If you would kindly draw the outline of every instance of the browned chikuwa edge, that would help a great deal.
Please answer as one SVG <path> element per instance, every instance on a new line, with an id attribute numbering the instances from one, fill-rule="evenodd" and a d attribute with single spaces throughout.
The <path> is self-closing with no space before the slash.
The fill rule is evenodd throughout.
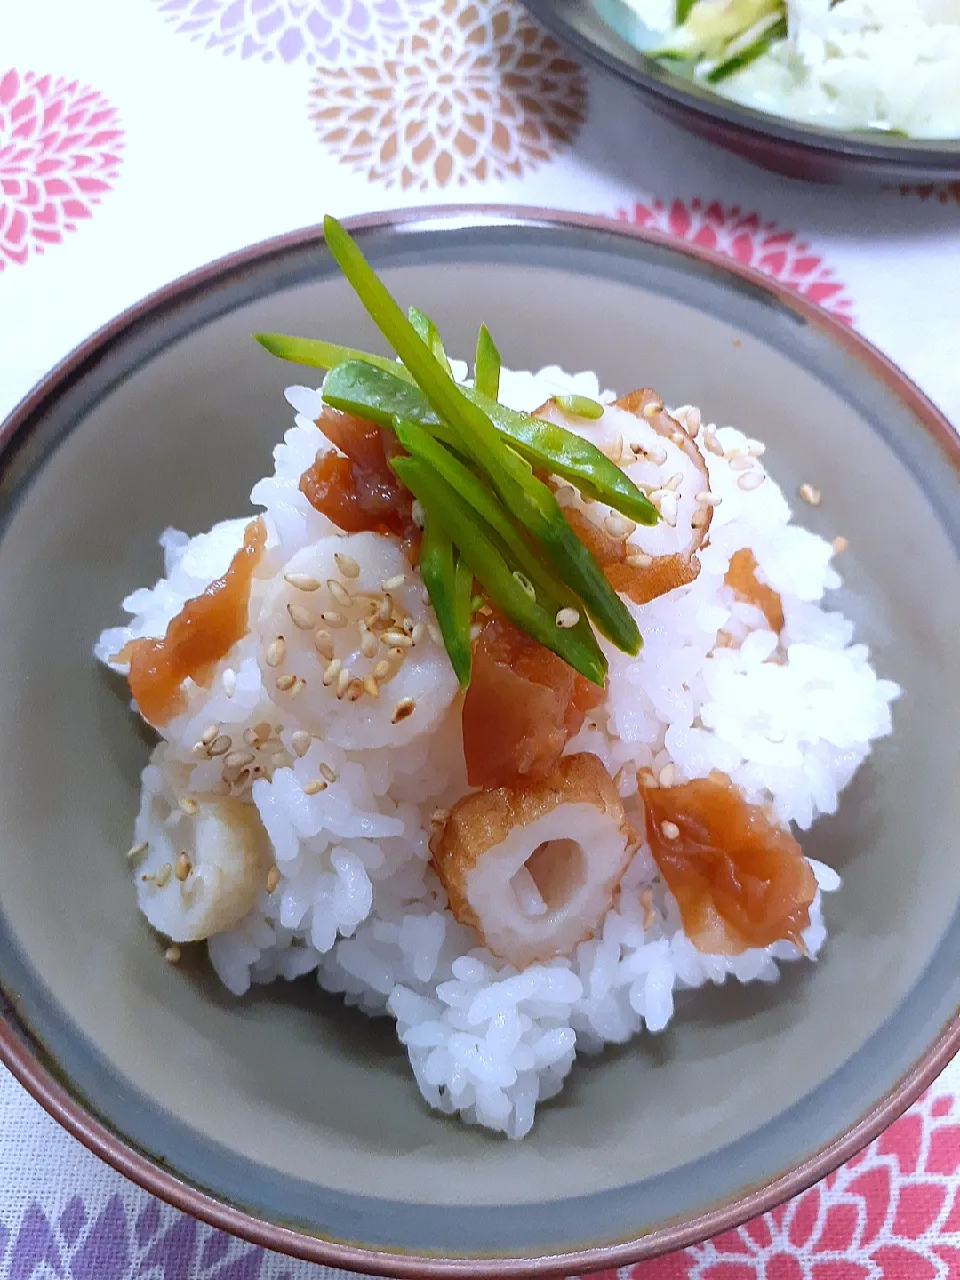
<path id="1" fill-rule="evenodd" d="M 253 1217 L 184 1182 L 126 1144 L 64 1087 L 43 1060 L 43 1052 L 0 1004 L 0 1057 L 19 1082 L 65 1129 L 124 1176 L 184 1212 L 257 1245 L 317 1263 L 414 1280 L 436 1277 L 513 1277 L 554 1276 L 627 1265 L 682 1248 L 732 1228 L 794 1196 L 821 1179 L 874 1139 L 921 1095 L 960 1048 L 960 1011 L 954 1016 L 909 1071 L 850 1128 L 825 1147 L 763 1186 L 747 1189 L 734 1200 L 690 1220 L 669 1224 L 639 1236 L 572 1252 L 538 1257 L 463 1257 L 453 1259 L 380 1251 L 346 1241 L 323 1239 Z M 754 270 L 696 246 L 618 222 L 533 208 L 484 206 L 453 206 L 378 214 L 346 220 L 352 232 L 457 222 L 597 231 L 659 245 L 766 292 L 813 327 L 823 331 L 895 393 L 917 419 L 960 479 L 960 438 L 924 395 L 885 357 L 827 313 Z M 123 313 L 77 348 L 28 395 L 0 430 L 0 486 L 14 455 L 43 415 L 44 409 L 147 321 L 162 318 L 219 281 L 308 246 L 323 247 L 322 230 L 311 227 L 232 254 L 169 285 Z"/>

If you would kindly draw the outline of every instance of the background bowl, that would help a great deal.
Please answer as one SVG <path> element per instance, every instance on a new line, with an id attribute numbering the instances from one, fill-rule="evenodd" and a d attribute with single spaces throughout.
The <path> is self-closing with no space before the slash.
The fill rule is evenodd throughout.
<path id="1" fill-rule="evenodd" d="M 192 532 L 242 510 L 291 416 L 280 391 L 299 375 L 255 349 L 247 335 L 261 328 L 323 333 L 351 345 L 371 344 L 371 328 L 312 230 L 252 248 L 169 286 L 89 340 L 18 409 L 0 436 L 0 893 L 1 1056 L 37 1098 L 91 1148 L 153 1192 L 229 1231 L 313 1259 L 407 1276 L 571 1271 L 643 1258 L 731 1226 L 806 1186 L 870 1139 L 931 1082 L 960 1040 L 960 886 L 956 635 L 960 634 L 960 444 L 934 408 L 876 352 L 820 310 L 709 254 L 616 225 L 543 213 L 450 209 L 353 222 L 363 247 L 394 289 L 436 316 L 451 351 L 467 351 L 480 319 L 490 324 L 510 365 L 594 367 L 608 386 L 655 385 L 670 402 L 689 400 L 767 440 L 770 469 L 789 494 L 805 479 L 823 488 L 823 506 L 800 513 L 815 530 L 850 538 L 838 604 L 853 616 L 882 673 L 903 682 L 894 738 L 881 744 L 834 818 L 817 826 L 807 849 L 842 870 L 845 888 L 826 904 L 833 935 L 820 965 L 791 967 L 778 988 L 723 989 L 690 999 L 669 1031 L 578 1066 L 560 1099 L 542 1108 L 533 1134 L 519 1146 L 427 1112 L 388 1024 L 371 1022 L 305 983 L 261 989 L 238 1002 L 219 988 L 200 954 L 171 969 L 138 913 L 124 860 L 147 746 L 116 684 L 93 665 L 90 646 L 126 591 L 158 574 L 157 533 L 170 522 Z"/>
<path id="2" fill-rule="evenodd" d="M 620 0 L 524 0 L 541 22 L 582 54 L 629 82 L 649 106 L 680 126 L 758 164 L 788 176 L 821 182 L 908 183 L 944 181 L 960 177 L 960 140 L 905 139 L 876 132 L 855 133 L 807 125 L 746 107 L 717 95 L 706 86 L 683 79 L 644 55 L 633 37 L 639 20 Z"/>

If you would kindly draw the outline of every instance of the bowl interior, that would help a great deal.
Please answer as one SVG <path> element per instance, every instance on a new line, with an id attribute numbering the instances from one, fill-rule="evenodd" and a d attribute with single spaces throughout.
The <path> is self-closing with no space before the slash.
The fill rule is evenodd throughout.
<path id="1" fill-rule="evenodd" d="M 122 595 L 159 574 L 156 535 L 169 523 L 192 532 L 247 509 L 247 495 L 290 419 L 281 388 L 311 376 L 261 354 L 247 336 L 258 328 L 322 334 L 350 344 L 374 346 L 371 327 L 313 239 L 235 266 L 142 316 L 37 413 L 20 449 L 7 452 L 0 545 L 0 882 L 0 981 L 18 1016 L 75 1095 L 123 1138 L 187 1181 L 272 1221 L 375 1248 L 450 1254 L 544 1254 L 632 1236 L 734 1199 L 801 1162 L 855 1121 L 909 1068 L 956 1010 L 960 988 L 958 731 L 960 600 L 956 477 L 908 404 L 856 353 L 762 289 L 669 248 L 613 232 L 490 220 L 467 228 L 451 218 L 365 232 L 363 244 L 403 302 L 415 301 L 437 319 L 452 352 L 469 352 L 479 321 L 489 323 L 510 366 L 595 368 L 610 387 L 656 386 L 668 402 L 695 401 L 717 422 L 734 422 L 767 441 L 769 468 L 790 496 L 805 479 L 823 489 L 823 506 L 797 511 L 805 525 L 850 539 L 835 605 L 852 615 L 881 672 L 903 684 L 893 738 L 881 744 L 840 807 L 805 840 L 808 851 L 841 869 L 845 886 L 826 906 L 832 936 L 820 965 L 792 967 L 777 988 L 709 990 L 686 1001 L 671 1031 L 577 1065 L 568 1087 L 519 1146 L 434 1116 L 422 1104 L 391 1031 L 321 995 L 310 982 L 262 989 L 239 1001 L 220 990 L 199 953 L 172 970 L 138 913 L 124 860 L 147 746 L 117 684 L 96 668 L 89 652 L 100 627 L 119 618 Z"/>

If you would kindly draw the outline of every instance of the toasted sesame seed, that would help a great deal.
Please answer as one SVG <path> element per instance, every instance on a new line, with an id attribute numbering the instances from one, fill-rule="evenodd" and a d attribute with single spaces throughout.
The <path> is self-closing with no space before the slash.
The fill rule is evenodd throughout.
<path id="1" fill-rule="evenodd" d="M 295 627 L 301 630 L 311 630 L 316 626 L 316 621 L 312 613 L 301 605 L 292 602 L 287 604 L 287 611 Z"/>
<path id="2" fill-rule="evenodd" d="M 370 630 L 364 630 L 361 637 L 361 652 L 364 657 L 371 658 L 377 653 L 377 638 Z"/>
<path id="3" fill-rule="evenodd" d="M 642 411 L 644 418 L 650 421 L 662 411 L 664 406 L 660 401 L 651 401 L 644 406 Z"/>
<path id="4" fill-rule="evenodd" d="M 675 766 L 671 761 L 661 769 L 658 776 L 658 781 L 661 788 L 668 788 L 673 785 L 675 778 Z"/>
<path id="5" fill-rule="evenodd" d="M 349 667 L 342 667 L 337 678 L 337 687 L 336 691 L 338 699 L 343 697 L 347 689 L 351 679 L 351 675 Z"/>
<path id="6" fill-rule="evenodd" d="M 245 749 L 229 753 L 224 762 L 226 768 L 233 769 L 239 769 L 244 768 L 254 762 L 255 756 L 253 751 Z"/>
<path id="7" fill-rule="evenodd" d="M 647 553 L 640 551 L 636 551 L 629 553 L 626 559 L 627 566 L 637 568 L 643 568 L 650 567 L 653 562 L 653 557 Z"/>
<path id="8" fill-rule="evenodd" d="M 393 576 L 383 582 L 382 589 L 387 592 L 394 590 L 402 586 L 405 581 L 405 575 L 401 573 Z"/>
<path id="9" fill-rule="evenodd" d="M 181 960 L 182 954 L 180 947 L 173 944 L 164 951 L 164 958 L 169 964 L 174 965 L 178 964 Z"/>
<path id="10" fill-rule="evenodd" d="M 335 561 L 339 570 L 344 577 L 350 579 L 355 579 L 359 577 L 360 571 L 360 567 L 357 561 L 353 557 L 343 553 L 337 552 L 334 556 Z"/>
<path id="11" fill-rule="evenodd" d="M 277 678 L 275 683 L 276 689 L 280 692 L 290 692 L 294 687 L 297 680 L 296 676 L 290 674 L 286 674 Z"/>
<path id="12" fill-rule="evenodd" d="M 281 878 L 281 874 L 278 867 L 274 863 L 268 871 L 266 879 L 266 890 L 268 894 L 272 894 L 276 890 Z"/>
<path id="13" fill-rule="evenodd" d="M 390 663 L 384 659 L 380 659 L 374 666 L 371 673 L 374 678 L 379 681 L 384 679 L 389 674 L 390 668 Z"/>
<path id="14" fill-rule="evenodd" d="M 332 783 L 337 781 L 337 775 L 334 769 L 326 762 L 322 762 L 319 766 L 319 773 L 327 782 Z"/>
<path id="15" fill-rule="evenodd" d="M 695 529 L 700 529 L 706 527 L 710 518 L 709 509 L 699 505 L 691 517 L 691 526 Z"/>
<path id="16" fill-rule="evenodd" d="M 265 742 L 269 740 L 273 733 L 273 729 L 269 722 L 264 721 L 259 723 L 254 726 L 254 733 L 261 742 Z M 283 726 L 278 726 L 278 733 Z"/>
<path id="17" fill-rule="evenodd" d="M 319 589 L 320 583 L 316 578 L 308 574 L 294 572 L 284 574 L 284 580 L 292 587 L 297 590 L 308 593 L 313 592 Z"/>
<path id="18" fill-rule="evenodd" d="M 411 698 L 407 697 L 400 700 L 395 706 L 392 717 L 392 723 L 397 724 L 408 718 L 415 711 L 415 701 Z"/>
<path id="19" fill-rule="evenodd" d="M 127 852 L 125 856 L 127 861 L 133 864 L 139 862 L 147 852 L 149 847 L 147 842 L 140 842 L 133 845 Z"/>
<path id="20" fill-rule="evenodd" d="M 685 439 L 685 433 L 679 429 L 671 432 L 669 437 L 672 443 L 679 446 L 683 444 Z"/>
<path id="21" fill-rule="evenodd" d="M 680 828 L 674 823 L 669 821 L 665 821 L 660 824 L 661 833 L 666 840 L 676 840 L 680 834 Z"/>
<path id="22" fill-rule="evenodd" d="M 341 671 L 342 663 L 339 658 L 334 658 L 328 664 L 323 673 L 322 682 L 325 687 L 331 686 L 337 679 Z"/>
<path id="23" fill-rule="evenodd" d="M 570 629 L 576 626 L 580 620 L 580 615 L 579 611 L 571 607 L 560 609 L 556 614 L 555 621 L 558 628 L 565 629 Z"/>
<path id="24" fill-rule="evenodd" d="M 192 796 L 185 796 L 180 799 L 179 805 L 182 811 L 188 816 L 196 816 L 199 807 L 196 799 Z"/>
<path id="25" fill-rule="evenodd" d="M 329 627 L 336 629 L 342 628 L 347 624 L 344 615 L 336 611 L 322 611 L 319 618 Z"/>
<path id="26" fill-rule="evenodd" d="M 848 548 L 849 544 L 848 540 L 842 536 L 838 536 L 832 541 L 832 546 L 834 554 L 840 554 Z"/>
<path id="27" fill-rule="evenodd" d="M 350 681 L 346 690 L 345 697 L 348 702 L 356 702 L 363 695 L 365 686 L 364 681 L 357 677 L 353 677 Z"/>
<path id="28" fill-rule="evenodd" d="M 320 779 L 315 779 L 306 783 L 303 789 L 305 795 L 309 796 L 313 796 L 322 792 L 326 789 L 327 783 Z"/>
<path id="29" fill-rule="evenodd" d="M 743 473 L 738 479 L 738 487 L 743 491 L 751 491 L 760 487 L 766 478 L 765 472 L 758 470 Z"/>
<path id="30" fill-rule="evenodd" d="M 799 489 L 799 496 L 810 505 L 816 507 L 820 505 L 822 500 L 822 496 L 821 491 L 810 483 L 803 483 Z"/>
<path id="31" fill-rule="evenodd" d="M 380 637 L 380 642 L 392 648 L 398 648 L 403 649 L 412 647 L 413 643 L 411 637 L 404 634 L 403 632 L 392 629 L 384 632 Z"/>
<path id="32" fill-rule="evenodd" d="M 270 644 L 266 651 L 265 658 L 267 666 L 271 668 L 276 668 L 282 664 L 284 660 L 286 652 L 286 642 L 282 635 L 276 637 Z"/>
<path id="33" fill-rule="evenodd" d="M 314 640 L 314 646 L 318 654 L 323 658 L 328 661 L 332 660 L 334 656 L 334 644 L 329 632 L 320 629 L 315 633 Z"/>
<path id="34" fill-rule="evenodd" d="M 310 733 L 303 730 L 298 730 L 292 735 L 291 742 L 294 752 L 298 757 L 302 757 L 306 754 L 310 747 L 312 740 Z"/>
<path id="35" fill-rule="evenodd" d="M 347 608 L 352 604 L 352 599 L 350 593 L 341 583 L 334 579 L 328 579 L 326 583 L 327 588 L 330 594 L 336 603 L 343 608 Z"/>
<path id="36" fill-rule="evenodd" d="M 181 852 L 176 861 L 174 873 L 178 881 L 182 883 L 187 879 L 191 872 L 192 868 L 192 864 L 188 856 L 185 852 Z"/>
<path id="37" fill-rule="evenodd" d="M 170 880 L 172 873 L 172 868 L 171 864 L 167 862 L 162 865 L 157 872 L 155 878 L 155 883 L 157 887 L 162 889 Z"/>
<path id="38" fill-rule="evenodd" d="M 229 735 L 220 735 L 211 743 L 208 749 L 208 754 L 212 757 L 217 757 L 225 755 L 231 750 L 233 744 L 232 739 Z"/>
<path id="39" fill-rule="evenodd" d="M 731 470 L 738 471 L 744 471 L 753 467 L 753 459 L 747 455 L 736 451 L 732 456 L 729 456 L 729 463 Z"/>
<path id="40" fill-rule="evenodd" d="M 379 698 L 380 691 L 378 682 L 376 678 L 371 672 L 363 677 L 363 688 L 366 693 L 373 698 Z"/>
<path id="41" fill-rule="evenodd" d="M 245 744 L 249 747 L 255 748 L 261 746 L 261 740 L 255 728 L 248 728 L 244 730 L 242 737 Z"/>
<path id="42" fill-rule="evenodd" d="M 423 639 L 427 632 L 426 626 L 422 621 L 415 624 L 411 632 L 411 639 L 414 645 L 419 644 Z"/>
<path id="43" fill-rule="evenodd" d="M 204 746 L 209 746 L 218 736 L 220 732 L 220 726 L 216 724 L 211 724 L 206 728 L 201 736 L 200 741 Z"/>
<path id="44" fill-rule="evenodd" d="M 708 507 L 716 507 L 722 504 L 722 497 L 705 490 L 696 494 L 695 499 L 696 503 Z"/>

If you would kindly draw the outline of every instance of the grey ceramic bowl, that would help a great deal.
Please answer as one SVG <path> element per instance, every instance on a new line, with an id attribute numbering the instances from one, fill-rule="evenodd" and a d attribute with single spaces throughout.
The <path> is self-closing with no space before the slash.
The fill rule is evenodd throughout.
<path id="1" fill-rule="evenodd" d="M 778 988 L 719 990 L 689 1002 L 670 1033 L 578 1065 L 562 1098 L 543 1108 L 532 1136 L 516 1145 L 427 1112 L 389 1027 L 343 1009 L 308 982 L 233 999 L 220 990 L 200 956 L 173 969 L 138 915 L 124 857 L 147 747 L 118 688 L 94 666 L 89 649 L 125 592 L 157 575 L 156 535 L 168 522 L 193 531 L 240 510 L 290 417 L 280 390 L 297 376 L 252 346 L 251 330 L 322 332 L 348 344 L 371 343 L 371 330 L 312 230 L 250 249 L 172 285 L 93 337 L 29 397 L 3 429 L 0 486 L 0 986 L 0 1054 L 21 1081 L 74 1134 L 131 1178 L 180 1207 L 255 1241 L 320 1261 L 407 1276 L 568 1272 L 644 1258 L 728 1227 L 814 1181 L 871 1138 L 928 1084 L 958 1045 L 960 980 L 958 726 L 960 603 L 960 445 L 928 401 L 872 349 L 820 311 L 721 260 L 610 224 L 488 209 L 386 216 L 354 223 L 363 247 L 396 291 L 436 316 L 453 351 L 466 350 L 480 319 L 487 319 L 511 364 L 595 367 L 610 386 L 656 385 L 669 400 L 695 400 L 716 420 L 736 422 L 769 441 L 769 466 L 789 493 L 807 479 L 823 488 L 823 506 L 801 512 L 814 529 L 849 538 L 841 605 L 854 616 L 883 673 L 903 683 L 894 737 L 881 745 L 834 818 L 815 828 L 808 850 L 841 869 L 845 887 L 827 906 L 832 938 L 820 965 L 791 969 Z"/>
<path id="2" fill-rule="evenodd" d="M 803 123 L 743 106 L 675 73 L 646 56 L 642 49 L 650 47 L 648 33 L 624 0 L 525 0 L 528 8 L 564 42 L 631 85 L 649 106 L 684 128 L 758 164 L 791 177 L 823 182 L 872 184 L 937 182 L 955 179 L 960 175 L 960 139 L 908 139 L 875 131 L 841 131 Z"/>

